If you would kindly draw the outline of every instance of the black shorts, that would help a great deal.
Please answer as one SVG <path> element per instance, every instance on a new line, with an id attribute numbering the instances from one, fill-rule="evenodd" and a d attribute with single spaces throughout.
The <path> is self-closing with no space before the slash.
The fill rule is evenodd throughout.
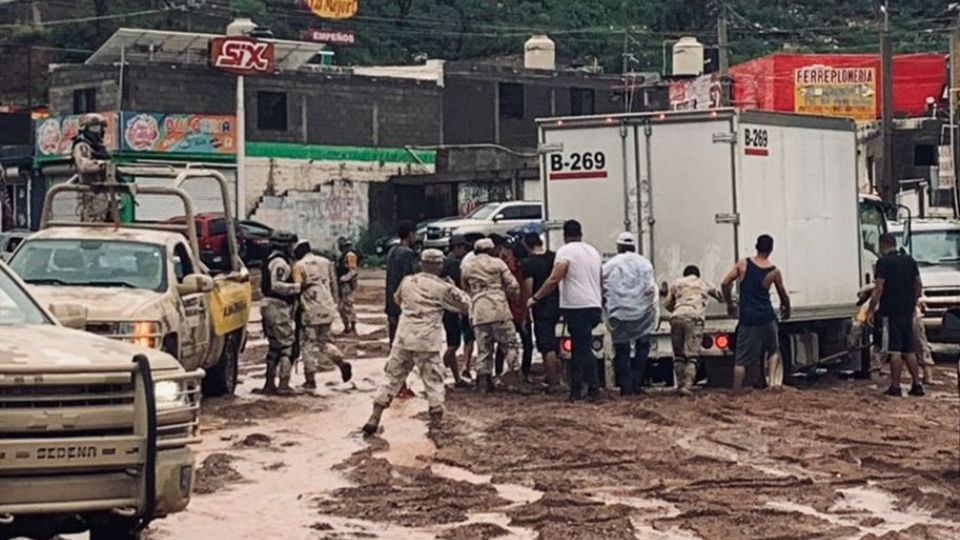
<path id="1" fill-rule="evenodd" d="M 447 347 L 458 348 L 464 343 L 474 343 L 475 337 L 472 326 L 468 318 L 455 313 L 445 312 L 443 316 L 443 324 L 446 336 Z"/>
<path id="2" fill-rule="evenodd" d="M 763 366 L 768 357 L 779 352 L 779 336 L 778 324 L 775 320 L 765 324 L 757 326 L 739 326 L 737 330 L 735 358 L 735 363 L 740 366 L 755 365 Z"/>
<path id="3" fill-rule="evenodd" d="M 543 354 L 550 352 L 559 352 L 559 341 L 556 334 L 556 328 L 559 320 L 559 316 L 554 317 L 540 318 L 534 318 L 533 328 L 537 351 Z"/>
<path id="4" fill-rule="evenodd" d="M 914 342 L 914 316 L 885 317 L 882 318 L 880 349 L 883 353 L 906 354 L 915 353 Z"/>

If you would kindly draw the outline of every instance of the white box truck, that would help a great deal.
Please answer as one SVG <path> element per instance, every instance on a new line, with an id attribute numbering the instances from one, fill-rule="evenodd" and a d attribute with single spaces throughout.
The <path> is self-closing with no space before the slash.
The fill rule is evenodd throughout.
<path id="1" fill-rule="evenodd" d="M 658 282 L 665 285 L 680 277 L 685 265 L 698 265 L 704 278 L 718 284 L 737 259 L 753 255 L 756 237 L 769 233 L 776 241 L 772 258 L 782 271 L 792 300 L 793 316 L 781 326 L 781 343 L 787 377 L 833 363 L 858 372 L 866 355 L 848 354 L 848 337 L 860 287 L 871 278 L 862 257 L 863 237 L 875 238 L 886 229 L 882 215 L 875 207 L 879 202 L 858 197 L 856 132 L 852 121 L 775 113 L 718 110 L 710 111 L 553 118 L 538 121 L 542 156 L 541 169 L 548 246 L 555 251 L 562 243 L 561 224 L 575 218 L 583 224 L 585 239 L 608 257 L 616 254 L 615 239 L 624 230 L 638 235 L 643 253 L 653 262 Z M 727 317 L 723 306 L 715 302 L 708 313 L 702 355 L 714 384 L 728 372 L 737 322 Z M 652 359 L 672 358 L 667 315 L 661 310 L 662 319 L 652 343 Z M 861 213 L 872 218 L 861 224 Z"/>

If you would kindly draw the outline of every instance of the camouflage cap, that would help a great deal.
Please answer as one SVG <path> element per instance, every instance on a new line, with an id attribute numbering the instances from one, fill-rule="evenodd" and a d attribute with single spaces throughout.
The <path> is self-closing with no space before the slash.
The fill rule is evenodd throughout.
<path id="1" fill-rule="evenodd" d="M 440 250 L 434 249 L 427 249 L 422 252 L 421 257 L 421 264 L 442 264 L 444 261 L 444 254 Z"/>
<path id="2" fill-rule="evenodd" d="M 292 245 L 298 242 L 298 238 L 296 234 L 290 231 L 276 230 L 270 234 L 270 241 L 272 245 L 287 246 Z"/>
<path id="3" fill-rule="evenodd" d="M 494 241 L 489 238 L 483 238 L 476 241 L 474 246 L 475 251 L 486 251 L 493 250 L 495 246 Z"/>
<path id="4" fill-rule="evenodd" d="M 79 129 L 86 129 L 95 125 L 104 126 L 108 125 L 106 119 L 103 115 L 95 113 L 89 113 L 83 115 L 79 120 Z"/>

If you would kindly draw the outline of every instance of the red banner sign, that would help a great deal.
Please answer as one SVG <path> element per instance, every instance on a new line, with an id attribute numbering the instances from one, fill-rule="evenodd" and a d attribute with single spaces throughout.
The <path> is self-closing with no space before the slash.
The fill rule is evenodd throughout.
<path id="1" fill-rule="evenodd" d="M 302 30 L 300 36 L 302 40 L 307 41 L 323 43 L 327 43 L 335 45 L 351 45 L 355 44 L 356 38 L 355 33 L 351 30 L 336 30 L 314 29 Z"/>
<path id="2" fill-rule="evenodd" d="M 275 66 L 275 51 L 274 44 L 246 37 L 218 37 L 211 40 L 209 47 L 209 60 L 211 67 L 241 75 L 256 75 L 274 72 Z"/>

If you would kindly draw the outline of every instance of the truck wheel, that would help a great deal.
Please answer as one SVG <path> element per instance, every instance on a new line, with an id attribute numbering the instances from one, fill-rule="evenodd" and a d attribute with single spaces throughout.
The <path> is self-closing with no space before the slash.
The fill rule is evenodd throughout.
<path id="1" fill-rule="evenodd" d="M 90 540 L 141 540 L 141 532 L 133 530 L 134 525 L 132 521 L 116 519 L 100 523 L 90 528 Z"/>
<path id="2" fill-rule="evenodd" d="M 233 394 L 237 385 L 240 344 L 240 332 L 235 332 L 226 336 L 223 350 L 217 364 L 208 370 L 203 382 L 203 395 L 214 397 Z"/>

